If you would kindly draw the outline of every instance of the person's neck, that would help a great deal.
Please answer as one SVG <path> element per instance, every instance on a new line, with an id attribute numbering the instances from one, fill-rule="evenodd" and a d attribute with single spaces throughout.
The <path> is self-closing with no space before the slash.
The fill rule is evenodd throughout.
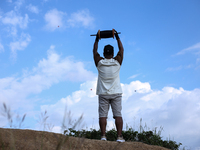
<path id="1" fill-rule="evenodd" d="M 104 58 L 109 59 L 114 58 L 111 56 L 108 56 Z"/>

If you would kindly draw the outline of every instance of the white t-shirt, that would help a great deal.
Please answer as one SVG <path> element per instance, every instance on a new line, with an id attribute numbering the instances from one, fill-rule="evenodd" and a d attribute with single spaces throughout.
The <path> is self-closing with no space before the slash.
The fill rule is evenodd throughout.
<path id="1" fill-rule="evenodd" d="M 119 74 L 121 65 L 120 65 L 118 61 L 112 58 L 111 59 L 107 59 L 105 58 L 106 59 L 101 59 L 98 63 L 97 67 L 98 71 L 98 76 L 97 87 L 96 94 L 99 95 L 108 95 L 120 93 L 122 94 L 122 89 L 120 83 L 120 79 Z"/>

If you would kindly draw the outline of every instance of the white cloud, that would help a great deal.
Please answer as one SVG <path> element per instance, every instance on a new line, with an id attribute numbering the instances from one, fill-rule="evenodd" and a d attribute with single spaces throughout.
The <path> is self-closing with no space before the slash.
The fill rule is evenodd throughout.
<path id="1" fill-rule="evenodd" d="M 178 71 L 184 69 L 190 69 L 194 67 L 194 65 L 192 64 L 188 65 L 183 65 L 185 66 L 181 65 L 177 67 L 169 67 L 165 70 L 169 72 L 172 71 Z"/>
<path id="2" fill-rule="evenodd" d="M 54 51 L 54 46 L 51 46 L 49 50 L 48 51 L 48 57 L 41 60 L 36 67 L 35 67 L 30 71 L 28 71 L 20 77 L 11 77 L 1 78 L 0 81 L 0 102 L 5 102 L 11 105 L 13 109 L 17 109 L 21 106 L 26 107 L 25 105 L 21 105 L 24 101 L 27 103 L 31 103 L 30 101 L 26 100 L 25 100 L 28 95 L 33 94 L 37 94 L 41 92 L 46 89 L 50 88 L 53 84 L 63 81 L 72 81 L 79 82 L 88 80 L 94 77 L 94 74 L 91 72 L 86 70 L 84 65 L 82 62 L 78 62 L 69 57 L 63 58 L 55 52 Z"/>
<path id="3" fill-rule="evenodd" d="M 0 53 L 3 52 L 4 52 L 4 47 L 0 42 Z"/>
<path id="4" fill-rule="evenodd" d="M 129 78 L 129 79 L 133 79 L 140 75 L 141 74 L 137 74 L 133 75 L 130 77 Z"/>
<path id="5" fill-rule="evenodd" d="M 27 47 L 31 40 L 31 38 L 29 34 L 26 34 L 22 33 L 19 40 L 14 42 L 12 42 L 10 43 L 11 55 L 12 58 L 16 59 L 18 49 L 19 50 L 23 50 Z"/>
<path id="6" fill-rule="evenodd" d="M 17 28 L 15 26 L 11 26 L 13 27 L 8 28 L 8 33 L 9 33 L 15 37 L 17 36 L 17 32 L 18 32 Z"/>
<path id="7" fill-rule="evenodd" d="M 17 0 L 15 3 L 15 8 L 14 6 L 15 11 L 18 11 L 24 2 L 24 0 Z"/>
<path id="8" fill-rule="evenodd" d="M 165 70 L 168 71 L 178 71 L 183 69 L 183 68 L 182 64 L 181 66 L 175 67 L 169 67 Z"/>
<path id="9" fill-rule="evenodd" d="M 73 119 L 77 119 L 83 113 L 85 125 L 84 128 L 88 127 L 89 130 L 92 127 L 96 129 L 98 129 L 98 98 L 96 94 L 96 92 L 97 78 L 91 78 L 90 80 L 85 82 L 80 85 L 80 90 L 78 90 L 72 93 L 72 94 L 60 99 L 57 103 L 50 105 L 43 105 L 41 106 L 41 110 L 42 112 L 46 110 L 49 114 L 51 114 L 49 119 L 55 126 L 59 126 L 62 121 L 64 115 L 65 109 L 66 106 L 69 112 L 71 109 L 71 111 L 73 115 Z M 144 94 L 145 92 L 149 92 L 151 90 L 150 87 L 149 83 L 142 83 L 139 81 L 134 81 L 129 84 L 122 84 L 123 92 L 124 92 L 123 97 L 123 101 L 125 101 L 131 96 L 135 94 L 135 89 L 138 89 L 137 93 Z M 112 115 L 110 112 L 108 123 L 109 129 L 113 128 L 113 124 Z"/>
<path id="10" fill-rule="evenodd" d="M 1 20 L 3 24 L 8 25 L 14 26 L 16 28 L 18 26 L 22 29 L 28 28 L 27 27 L 29 21 L 29 18 L 27 14 L 26 13 L 24 17 L 23 17 L 19 15 L 14 11 L 11 11 L 7 13 L 2 18 Z"/>
<path id="11" fill-rule="evenodd" d="M 197 43 L 191 46 L 180 51 L 173 55 L 171 56 L 176 56 L 185 55 L 186 53 L 191 54 L 192 54 L 196 57 L 196 61 L 194 64 L 194 59 L 193 58 L 189 60 L 192 61 L 193 61 L 193 65 L 190 61 L 190 64 L 186 65 L 181 65 L 177 67 L 169 67 L 165 70 L 168 71 L 178 71 L 184 69 L 188 69 L 192 68 L 199 69 L 200 51 L 200 42 L 198 43 Z"/>
<path id="12" fill-rule="evenodd" d="M 71 14 L 69 18 L 67 18 L 67 14 L 65 12 L 59 11 L 56 9 L 52 9 L 45 14 L 44 18 L 46 22 L 45 30 L 46 29 L 52 31 L 56 30 L 57 29 L 69 27 L 78 27 L 93 28 L 94 26 L 94 19 L 90 14 L 89 10 L 81 10 Z"/>
<path id="13" fill-rule="evenodd" d="M 49 120 L 52 123 L 56 126 L 62 125 L 61 124 L 62 120 L 65 113 L 65 108 L 67 108 L 67 112 L 71 111 L 73 117 L 70 118 L 69 115 L 66 119 L 66 123 L 65 121 L 66 126 L 69 126 L 69 122 L 68 124 L 69 119 L 75 119 L 79 118 L 83 113 L 84 120 L 87 124 L 84 125 L 89 125 L 88 122 L 92 124 L 92 119 L 97 117 L 98 116 L 97 111 L 97 104 L 96 87 L 97 79 L 95 78 L 91 78 L 91 80 L 85 82 L 80 85 L 80 90 L 74 92 L 70 95 L 66 96 L 65 98 L 61 98 L 59 101 L 54 104 L 50 105 L 42 105 L 41 107 L 41 111 L 45 111 L 46 110 L 50 115 L 51 113 Z"/>
<path id="14" fill-rule="evenodd" d="M 193 45 L 178 52 L 176 55 L 182 55 L 188 52 L 196 51 L 198 55 L 199 53 L 200 55 L 200 42 L 198 43 Z"/>
<path id="15" fill-rule="evenodd" d="M 191 46 L 180 51 L 174 55 L 172 56 L 183 55 L 187 53 L 191 53 L 194 54 L 197 58 L 196 59 L 196 63 L 197 67 L 194 68 L 198 69 L 200 67 L 198 66 L 200 61 L 199 62 L 200 58 L 200 42 L 198 43 L 197 43 Z"/>
<path id="16" fill-rule="evenodd" d="M 122 85 L 123 93 L 123 100 L 127 100 L 128 98 L 136 93 L 146 93 L 151 92 L 151 87 L 149 83 L 148 82 L 142 83 L 141 82 L 137 80 L 138 81 L 134 81 L 129 84 L 120 84 Z"/>
<path id="17" fill-rule="evenodd" d="M 82 62 L 78 62 L 74 60 L 70 57 L 63 58 L 54 51 L 55 46 L 51 46 L 48 52 L 48 57 L 41 60 L 36 67 L 19 77 L 8 77 L 0 79 L 0 106 L 4 102 L 11 107 L 13 111 L 17 112 L 18 111 L 27 113 L 27 116 L 32 116 L 32 121 L 34 116 L 39 112 L 34 109 L 37 100 L 26 98 L 31 95 L 36 95 L 49 88 L 53 85 L 62 81 L 68 81 L 81 82 L 89 80 L 95 76 L 92 72 L 86 70 Z M 75 92 L 71 97 L 69 96 L 68 98 L 74 100 L 75 103 L 79 102 L 80 98 L 85 95 L 83 91 L 84 90 L 80 90 Z M 6 120 L 0 116 L 0 125 L 5 126 L 6 124 Z M 60 109 L 56 107 L 55 111 L 60 111 L 64 107 L 61 102 Z M 60 113 L 61 121 L 64 114 L 64 111 Z M 89 85 L 82 84 L 81 87 L 83 88 Z M 91 95 L 91 97 L 95 96 L 94 91 Z M 55 127 L 54 131 L 60 129 Z M 66 101 L 64 97 L 61 101 Z M 87 91 L 91 91 L 89 88 Z M 90 88 L 94 88 L 90 86 Z"/>
<path id="18" fill-rule="evenodd" d="M 30 12 L 38 14 L 39 12 L 39 8 L 38 10 L 37 6 L 32 6 L 34 5 L 30 4 L 26 7 Z"/>
<path id="19" fill-rule="evenodd" d="M 141 118 L 146 122 L 148 126 L 152 124 L 152 119 L 154 123 L 154 127 L 164 126 L 164 131 L 162 135 L 164 135 L 164 139 L 169 138 L 169 134 L 172 138 L 178 142 L 182 142 L 183 144 L 188 146 L 192 143 L 193 144 L 189 146 L 198 146 L 198 141 L 200 140 L 198 135 L 200 134 L 200 129 L 197 127 L 200 122 L 199 116 L 200 110 L 199 104 L 200 94 L 200 89 L 195 89 L 191 91 L 187 91 L 182 88 L 176 89 L 172 87 L 165 87 L 161 90 L 154 91 L 153 89 L 150 93 L 143 94 L 145 95 L 136 94 L 129 98 L 124 105 L 125 110 L 123 114 L 126 114 L 126 120 L 129 121 L 129 125 L 135 124 L 133 119 L 135 116 L 138 120 Z M 187 140 L 191 138 L 196 140 Z"/>
<path id="20" fill-rule="evenodd" d="M 0 22 L 2 22 L 5 26 L 6 24 L 6 29 L 9 35 L 16 36 L 17 36 L 18 29 L 16 28 L 25 29 L 26 29 L 28 25 L 29 21 L 29 17 L 28 14 L 24 14 L 24 16 L 21 15 L 19 11 L 20 7 L 23 5 L 24 1 L 25 0 L 18 0 L 14 2 L 15 8 L 14 6 L 14 10 L 12 10 L 6 13 L 1 16 L 0 17 Z M 12 3 L 12 0 L 7 1 L 11 3 Z"/>
<path id="21" fill-rule="evenodd" d="M 137 81 L 133 81 L 128 84 L 122 84 L 123 90 L 122 112 L 125 125 L 126 123 L 137 131 L 139 128 L 139 120 L 141 117 L 149 129 L 154 129 L 152 128 L 163 126 L 164 130 L 161 135 L 164 140 L 170 136 L 173 140 L 183 143 L 183 146 L 197 147 L 199 143 L 199 137 L 200 131 L 199 127 L 200 121 L 200 101 L 199 103 L 200 95 L 200 89 L 196 89 L 189 91 L 185 90 L 182 88 L 177 89 L 172 87 L 165 87 L 161 90 L 153 90 L 148 82 L 144 83 Z M 52 50 L 55 48 L 52 46 L 48 53 L 48 58 L 41 60 L 35 68 L 29 74 L 24 75 L 22 79 L 13 77 L 0 79 L 0 100 L 3 99 L 16 105 L 15 109 L 21 105 L 20 107 L 26 106 L 23 103 L 27 96 L 33 93 L 37 94 L 53 85 L 53 84 L 61 81 L 71 79 L 64 77 L 69 75 L 71 71 L 75 71 L 77 74 L 81 75 L 78 70 L 80 66 L 74 70 L 73 67 L 79 64 L 67 58 L 62 58 Z M 98 129 L 98 98 L 95 93 L 96 89 L 97 79 L 89 72 L 85 70 L 82 74 L 87 74 L 83 80 L 80 76 L 75 77 L 81 81 L 88 80 L 81 84 L 79 90 L 75 91 L 53 104 L 40 105 L 42 112 L 46 110 L 48 112 L 49 118 L 48 122 L 54 125 L 53 131 L 60 132 L 64 114 L 67 118 L 65 123 L 69 126 L 68 122 L 70 118 L 69 113 L 71 109 L 71 119 L 77 119 L 83 112 L 84 116 L 84 122 L 82 127 L 90 129 L 90 127 Z M 113 127 L 114 120 L 113 119 L 111 110 L 109 111 L 108 121 L 109 129 Z M 65 107 L 67 107 L 68 114 L 65 114 Z"/>
<path id="22" fill-rule="evenodd" d="M 94 19 L 90 14 L 89 10 L 85 9 L 87 10 L 82 10 L 71 14 L 70 18 L 68 20 L 69 25 L 72 27 L 78 26 L 89 27 L 93 27 L 94 25 Z"/>
<path id="23" fill-rule="evenodd" d="M 96 96 L 96 92 L 97 78 L 94 78 L 89 81 L 83 82 L 80 86 L 80 90 L 73 92 L 72 94 L 60 99 L 57 103 L 50 105 L 45 105 L 41 106 L 41 111 L 45 111 L 45 110 L 51 114 L 50 116 L 50 120 L 57 126 L 58 126 L 63 118 L 65 108 L 67 105 L 67 109 L 72 111 L 73 115 L 73 118 L 76 119 L 83 113 L 84 115 L 85 127 L 93 127 L 98 129 L 98 122 L 97 124 L 93 122 L 93 118 L 94 118 L 96 122 L 97 122 L 98 118 L 98 97 Z M 129 84 L 122 84 L 123 92 L 123 101 L 124 101 L 128 100 L 131 96 L 135 95 L 135 89 L 138 89 L 137 94 L 141 94 L 141 95 L 147 92 L 147 93 L 151 91 L 149 83 L 142 83 L 139 81 L 134 81 Z M 111 118 L 111 120 L 107 121 L 111 123 L 109 125 L 109 129 L 113 128 L 113 124 L 112 115 L 110 112 L 109 118 Z M 97 126 L 93 125 L 96 124 Z"/>
<path id="24" fill-rule="evenodd" d="M 200 95 L 200 89 L 195 89 L 191 91 L 187 91 L 182 88 L 177 89 L 172 87 L 165 87 L 161 90 L 152 90 L 149 83 L 143 83 L 139 81 L 133 81 L 128 84 L 122 84 L 123 90 L 122 112 L 123 116 L 124 124 L 128 123 L 127 124 L 132 127 L 136 130 L 138 130 L 140 125 L 140 118 L 142 118 L 144 123 L 146 122 L 148 129 L 154 129 L 163 126 L 164 130 L 161 135 L 164 140 L 170 136 L 173 140 L 183 143 L 183 146 L 197 147 L 199 143 L 200 138 L 199 137 L 200 131 L 199 127 L 200 121 L 200 101 L 199 103 Z M 57 103 L 49 105 L 42 105 L 41 108 L 42 111 L 47 110 L 51 114 L 49 120 L 58 127 L 62 120 L 63 119 L 65 106 L 67 106 L 68 110 L 71 110 L 73 114 L 73 118 L 76 119 L 83 113 L 84 115 L 84 120 L 85 124 L 84 128 L 88 127 L 99 128 L 98 123 L 98 98 L 95 94 L 96 82 L 96 77 L 90 81 L 85 82 L 80 86 L 80 90 L 75 91 L 72 94 L 60 99 Z M 113 128 L 114 121 L 112 117 L 112 113 L 110 109 L 108 118 L 109 128 Z M 138 89 L 136 93 L 134 89 Z M 92 90 L 89 88 L 92 87 Z M 143 127 L 145 126 L 143 123 Z"/>
<path id="25" fill-rule="evenodd" d="M 61 11 L 56 10 L 58 9 L 53 9 L 51 10 L 46 13 L 44 18 L 47 24 L 46 24 L 45 28 L 51 31 L 53 31 L 58 28 L 59 25 L 59 28 L 63 28 L 64 26 L 63 18 L 67 14 Z"/>
<path id="26" fill-rule="evenodd" d="M 54 79 L 55 81 L 58 79 L 74 81 L 83 81 L 87 79 L 88 81 L 93 75 L 94 74 L 84 68 L 84 64 L 81 62 L 77 62 L 71 58 L 69 57 L 65 58 L 62 60 L 58 54 L 54 52 L 54 46 L 51 46 L 50 50 L 48 52 L 48 59 L 44 59 L 38 63 L 38 68 L 37 66 L 36 70 L 49 76 L 49 78 L 56 78 Z"/>
<path id="27" fill-rule="evenodd" d="M 51 46 L 48 52 L 48 56 L 40 61 L 39 61 L 37 66 L 22 76 L 18 77 L 8 77 L 0 79 L 0 102 L 6 102 L 11 108 L 15 110 L 23 108 L 24 110 L 35 111 L 33 107 L 35 104 L 28 99 L 27 97 L 32 94 L 38 94 L 49 88 L 56 83 L 68 80 L 73 81 L 77 81 L 84 82 L 80 85 L 80 89 L 62 98 L 55 103 L 48 104 L 48 103 L 39 106 L 42 112 L 46 109 L 49 115 L 49 122 L 56 127 L 52 131 L 59 132 L 66 106 L 67 106 L 68 113 L 70 109 L 73 115 L 72 119 L 77 119 L 84 112 L 84 127 L 89 127 L 98 128 L 98 98 L 95 94 L 96 90 L 97 79 L 93 73 L 85 69 L 83 62 L 78 62 L 69 57 L 63 58 L 55 52 L 55 46 Z M 184 88 L 165 87 L 160 90 L 153 90 L 148 82 L 133 81 L 128 84 L 122 84 L 123 92 L 122 111 L 124 123 L 135 128 L 136 131 L 139 126 L 139 119 L 142 118 L 145 123 L 152 129 L 154 127 L 164 126 L 164 130 L 162 134 L 164 140 L 170 135 L 171 138 L 178 142 L 182 142 L 184 146 L 198 147 L 200 138 L 199 139 L 200 131 L 199 125 L 200 123 L 200 101 L 199 103 L 200 95 L 200 89 L 196 89 L 189 91 L 182 89 Z M 113 125 L 113 120 L 111 111 L 110 109 L 108 120 L 108 124 L 112 129 Z M 5 125 L 0 116 L 0 121 L 2 125 Z"/>

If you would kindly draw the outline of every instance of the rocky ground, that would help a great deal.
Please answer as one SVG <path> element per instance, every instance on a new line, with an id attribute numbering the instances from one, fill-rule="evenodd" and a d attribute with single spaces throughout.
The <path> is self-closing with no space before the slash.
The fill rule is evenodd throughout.
<path id="1" fill-rule="evenodd" d="M 121 143 L 108 141 L 92 140 L 83 138 L 67 137 L 61 134 L 54 133 L 50 132 L 38 131 L 31 130 L 11 129 L 0 128 L 0 150 L 53 150 L 58 150 L 56 149 L 63 150 L 168 150 L 168 149 L 161 147 L 157 146 L 149 145 L 139 142 L 127 142 Z"/>

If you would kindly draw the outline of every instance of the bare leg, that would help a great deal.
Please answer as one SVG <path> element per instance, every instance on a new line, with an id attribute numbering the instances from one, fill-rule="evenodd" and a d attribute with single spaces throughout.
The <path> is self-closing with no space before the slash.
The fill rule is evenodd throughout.
<path id="1" fill-rule="evenodd" d="M 117 130 L 118 137 L 119 136 L 123 135 L 122 134 L 123 122 L 123 121 L 122 117 L 115 117 L 115 122 Z"/>
<path id="2" fill-rule="evenodd" d="M 100 118 L 99 119 L 99 123 L 101 131 L 101 136 L 105 135 L 106 128 L 107 122 L 107 117 L 102 117 Z"/>

